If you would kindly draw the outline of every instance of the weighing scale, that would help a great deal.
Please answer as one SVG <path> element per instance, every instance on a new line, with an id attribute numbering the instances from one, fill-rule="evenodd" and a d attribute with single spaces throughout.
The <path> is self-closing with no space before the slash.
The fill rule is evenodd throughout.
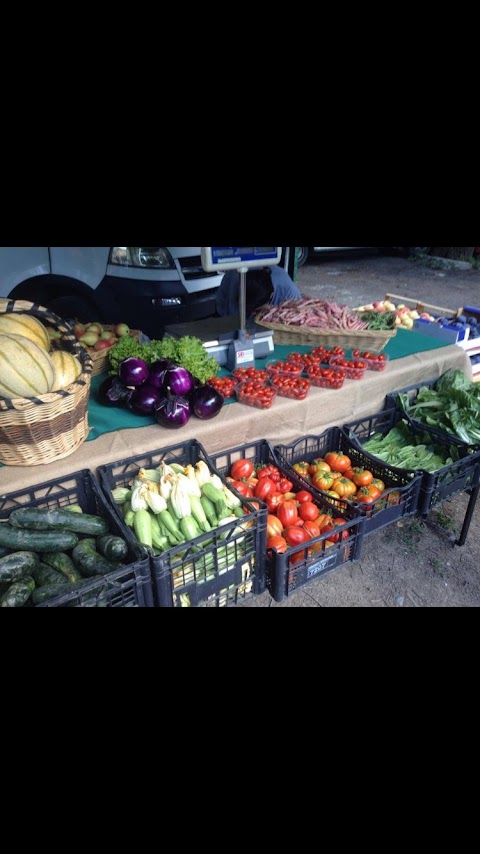
<path id="1" fill-rule="evenodd" d="M 274 349 L 272 331 L 263 329 L 252 322 L 247 329 L 246 316 L 246 279 L 249 269 L 273 266 L 280 264 L 282 247 L 201 247 L 202 266 L 206 272 L 223 272 L 234 269 L 240 274 L 239 302 L 239 323 L 232 324 L 231 318 L 229 327 L 223 327 L 223 338 L 220 334 L 217 345 L 209 341 L 205 349 L 216 348 L 219 357 L 212 351 L 217 361 L 225 359 L 226 366 L 232 371 L 240 367 L 253 367 L 256 359 L 266 358 Z"/>

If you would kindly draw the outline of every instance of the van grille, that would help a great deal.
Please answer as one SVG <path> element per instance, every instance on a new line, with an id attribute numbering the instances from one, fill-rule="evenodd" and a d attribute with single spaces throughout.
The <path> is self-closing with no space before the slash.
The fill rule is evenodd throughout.
<path id="1" fill-rule="evenodd" d="M 201 256 L 193 256 L 179 259 L 179 263 L 184 277 L 187 280 L 193 280 L 201 278 L 215 277 L 219 274 L 214 272 L 210 273 L 205 271 L 202 266 L 201 260 Z"/>

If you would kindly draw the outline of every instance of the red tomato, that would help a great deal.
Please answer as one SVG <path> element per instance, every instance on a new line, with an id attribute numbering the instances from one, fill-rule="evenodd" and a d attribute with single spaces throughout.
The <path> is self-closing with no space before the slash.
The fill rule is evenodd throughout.
<path id="1" fill-rule="evenodd" d="M 232 465 L 230 474 L 233 479 L 236 480 L 248 479 L 252 475 L 254 471 L 254 465 L 250 460 L 242 459 L 237 461 Z"/>
<path id="2" fill-rule="evenodd" d="M 301 504 L 298 511 L 298 515 L 306 522 L 308 521 L 313 522 L 320 516 L 320 510 L 314 503 L 310 502 L 306 502 Z"/>
<path id="3" fill-rule="evenodd" d="M 295 525 L 298 519 L 297 504 L 293 501 L 285 501 L 278 507 L 277 515 L 285 529 L 290 526 Z"/>
<path id="4" fill-rule="evenodd" d="M 367 470 L 360 468 L 355 468 L 354 471 L 353 483 L 358 487 L 363 487 L 368 486 L 372 483 L 373 479 L 373 473 Z"/>
<path id="5" fill-rule="evenodd" d="M 304 530 L 307 531 L 312 539 L 318 538 L 320 535 L 320 529 L 314 521 L 307 520 L 304 524 Z"/>
<path id="6" fill-rule="evenodd" d="M 275 492 L 270 494 L 264 499 L 268 509 L 270 513 L 276 513 L 281 503 L 283 498 L 282 494 L 278 492 Z"/>
<path id="7" fill-rule="evenodd" d="M 253 497 L 253 492 L 251 488 L 247 484 L 242 481 L 233 480 L 231 483 L 232 487 L 238 492 L 245 497 Z"/>
<path id="8" fill-rule="evenodd" d="M 254 496 L 260 500 L 264 500 L 270 495 L 277 492 L 276 484 L 268 477 L 262 477 L 258 482 L 254 489 Z"/>
<path id="9" fill-rule="evenodd" d="M 350 458 L 341 452 L 330 452 L 325 455 L 325 460 L 333 471 L 341 472 L 343 473 L 351 467 L 351 462 Z"/>
<path id="10" fill-rule="evenodd" d="M 280 536 L 275 536 L 267 538 L 267 550 L 274 549 L 279 553 L 283 554 L 287 551 L 288 547 L 287 542 L 284 537 Z"/>
<path id="11" fill-rule="evenodd" d="M 296 526 L 291 526 L 284 530 L 283 535 L 287 542 L 290 547 L 294 547 L 302 544 L 308 542 L 311 538 L 310 534 L 304 528 L 300 528 Z"/>
<path id="12" fill-rule="evenodd" d="M 298 492 L 295 497 L 297 502 L 300 504 L 307 503 L 312 501 L 312 495 L 308 492 L 305 490 L 301 490 L 303 491 Z"/>
<path id="13" fill-rule="evenodd" d="M 283 526 L 280 520 L 275 516 L 271 514 L 267 516 L 267 538 L 278 536 L 282 535 L 283 531 Z"/>

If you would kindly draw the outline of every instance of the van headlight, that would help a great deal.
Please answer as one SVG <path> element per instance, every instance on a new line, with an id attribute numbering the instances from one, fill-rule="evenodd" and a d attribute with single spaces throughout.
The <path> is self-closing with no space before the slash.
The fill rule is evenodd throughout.
<path id="1" fill-rule="evenodd" d="M 149 268 L 174 269 L 174 262 L 167 248 L 163 247 L 113 247 L 110 254 L 110 264 L 131 267 Z"/>

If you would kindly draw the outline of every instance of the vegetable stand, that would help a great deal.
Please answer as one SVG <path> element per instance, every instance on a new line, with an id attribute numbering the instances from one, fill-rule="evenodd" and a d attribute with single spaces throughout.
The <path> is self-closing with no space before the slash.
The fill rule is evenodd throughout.
<path id="1" fill-rule="evenodd" d="M 209 454 L 216 454 L 228 447 L 238 446 L 268 438 L 272 443 L 289 445 L 305 435 L 322 433 L 330 427 L 339 426 L 383 410 L 386 395 L 397 389 L 439 377 L 449 369 L 461 369 L 471 378 L 471 364 L 467 354 L 459 347 L 451 345 L 425 350 L 425 336 L 408 331 L 400 331 L 386 349 L 391 359 L 383 372 L 367 371 L 362 381 L 346 379 L 342 389 L 325 389 L 312 386 L 306 400 L 297 401 L 279 395 L 271 409 L 259 410 L 237 403 L 226 404 L 217 417 L 209 421 L 202 421 L 194 417 L 178 432 L 159 427 L 151 418 L 143 418 L 126 411 L 103 407 L 95 401 L 95 389 L 102 377 L 94 377 L 89 408 L 89 437 L 82 447 L 65 459 L 44 465 L 23 467 L 0 466 L 0 494 L 31 486 L 76 470 L 87 468 L 96 474 L 98 467 L 143 452 L 147 453 L 176 441 L 198 440 Z M 290 347 L 275 347 L 274 357 L 283 358 Z M 426 346 L 433 347 L 430 338 Z"/>

